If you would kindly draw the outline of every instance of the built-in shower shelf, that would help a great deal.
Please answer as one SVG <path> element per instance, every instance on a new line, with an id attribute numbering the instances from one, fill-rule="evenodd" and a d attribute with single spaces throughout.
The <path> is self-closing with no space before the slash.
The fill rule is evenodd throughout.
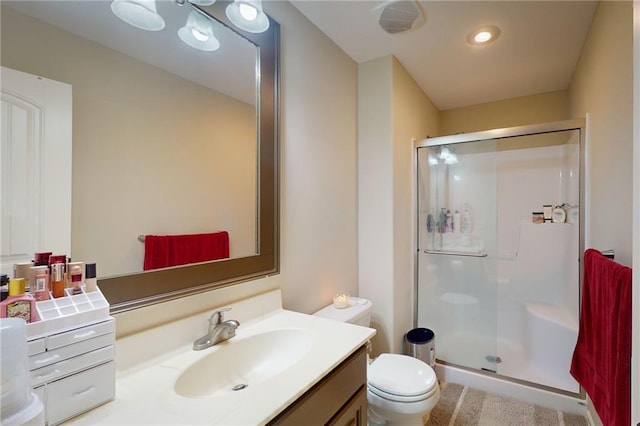
<path id="1" fill-rule="evenodd" d="M 449 251 L 441 250 L 424 250 L 424 253 L 429 254 L 443 255 L 454 256 L 480 257 L 486 257 L 487 253 L 483 251 L 477 252 L 473 252 L 457 251 L 453 250 Z"/>

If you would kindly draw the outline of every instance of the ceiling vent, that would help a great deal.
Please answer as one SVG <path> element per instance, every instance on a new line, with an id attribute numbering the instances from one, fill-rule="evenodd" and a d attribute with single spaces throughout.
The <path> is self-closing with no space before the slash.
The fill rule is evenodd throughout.
<path id="1" fill-rule="evenodd" d="M 379 21 L 380 26 L 387 32 L 393 34 L 406 31 L 412 28 L 417 19 L 421 16 L 421 12 L 416 2 L 411 0 L 397 0 L 389 3 L 385 5 L 380 16 Z"/>

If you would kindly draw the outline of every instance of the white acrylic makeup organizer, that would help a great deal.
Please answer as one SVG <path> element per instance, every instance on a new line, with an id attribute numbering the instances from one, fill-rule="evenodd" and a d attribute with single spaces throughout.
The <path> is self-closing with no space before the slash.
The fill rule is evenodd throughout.
<path id="1" fill-rule="evenodd" d="M 109 318 L 109 303 L 99 290 L 75 295 L 71 294 L 70 289 L 65 289 L 67 296 L 59 298 L 52 298 L 48 300 L 36 302 L 36 307 L 39 317 L 39 321 L 27 324 L 27 333 L 29 339 L 39 336 L 74 328 L 84 324 L 90 324 L 105 320 Z"/>

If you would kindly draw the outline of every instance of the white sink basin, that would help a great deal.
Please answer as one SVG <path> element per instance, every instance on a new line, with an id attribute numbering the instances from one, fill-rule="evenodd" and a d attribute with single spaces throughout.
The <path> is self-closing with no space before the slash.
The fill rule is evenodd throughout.
<path id="1" fill-rule="evenodd" d="M 183 397 L 194 398 L 210 396 L 220 393 L 239 392 L 248 387 L 254 386 L 268 379 L 277 375 L 301 360 L 309 351 L 312 345 L 312 339 L 310 334 L 307 330 L 297 329 L 277 329 L 242 338 L 235 337 L 203 351 L 212 351 L 188 367 L 178 377 L 174 386 L 175 392 Z"/>

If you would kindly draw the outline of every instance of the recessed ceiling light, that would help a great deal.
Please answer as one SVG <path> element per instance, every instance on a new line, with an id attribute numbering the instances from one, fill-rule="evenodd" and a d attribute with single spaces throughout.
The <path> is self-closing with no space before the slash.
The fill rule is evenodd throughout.
<path id="1" fill-rule="evenodd" d="M 495 26 L 485 26 L 475 30 L 468 35 L 467 39 L 470 44 L 475 45 L 484 45 L 494 41 L 499 37 L 500 33 L 500 29 Z"/>

